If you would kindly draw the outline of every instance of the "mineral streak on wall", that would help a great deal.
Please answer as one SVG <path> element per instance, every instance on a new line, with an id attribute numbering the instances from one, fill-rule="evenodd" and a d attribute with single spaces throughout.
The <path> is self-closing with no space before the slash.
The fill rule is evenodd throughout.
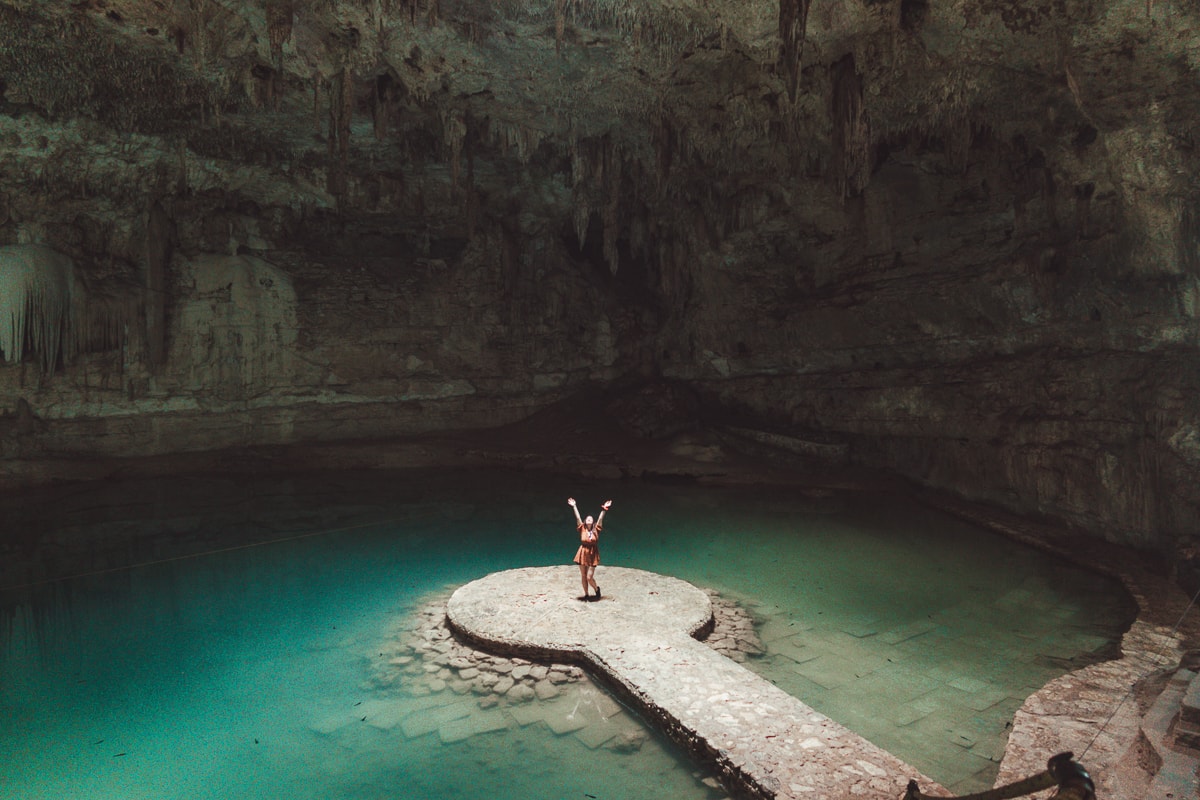
<path id="1" fill-rule="evenodd" d="M 645 388 L 667 380 L 679 401 L 652 434 L 724 425 L 829 445 L 853 462 L 1026 513 L 1044 513 L 1116 540 L 1172 551 L 1196 528 L 1200 457 L 1196 150 L 1198 11 L 1186 5 L 1125 0 L 749 2 L 389 0 L 158 3 L 147 0 L 0 2 L 0 245 L 41 244 L 72 260 L 76 307 L 56 320 L 54 303 L 20 304 L 12 259 L 0 260 L 0 324 L 23 320 L 0 337 L 0 463 L 6 484 L 34 479 L 49 456 L 126 456 L 471 429 L 514 421 L 578 393 L 611 388 L 630 418 L 654 418 Z"/>

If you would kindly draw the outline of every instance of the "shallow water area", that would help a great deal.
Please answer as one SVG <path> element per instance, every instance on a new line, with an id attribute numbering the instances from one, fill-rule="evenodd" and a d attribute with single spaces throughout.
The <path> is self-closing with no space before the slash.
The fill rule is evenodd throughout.
<path id="1" fill-rule="evenodd" d="M 754 615 L 762 652 L 745 659 L 749 668 L 954 789 L 990 786 L 1013 712 L 1029 691 L 1105 652 L 1128 624 L 1132 608 L 1116 583 L 902 500 L 853 495 L 619 483 L 580 485 L 559 477 L 494 472 L 337 474 L 256 479 L 192 478 L 67 487 L 0 499 L 6 522 L 0 556 L 0 717 L 0 773 L 15 797 L 493 797 L 719 797 L 698 768 L 587 681 L 568 683 L 556 698 L 492 703 L 471 692 L 437 687 L 433 669 L 388 669 L 423 608 L 462 584 L 497 570 L 570 562 L 576 536 L 565 497 L 575 495 L 586 515 L 610 497 L 616 501 L 602 537 L 602 562 L 669 574 L 735 598 Z"/>

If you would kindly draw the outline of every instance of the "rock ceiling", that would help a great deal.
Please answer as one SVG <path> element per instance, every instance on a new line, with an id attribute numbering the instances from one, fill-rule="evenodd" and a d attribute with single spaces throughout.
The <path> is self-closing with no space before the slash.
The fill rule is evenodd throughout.
<path id="1" fill-rule="evenodd" d="M 43 216 L 26 210 L 23 194 L 103 195 L 115 206 L 152 194 L 217 191 L 263 208 L 337 208 L 348 214 L 392 213 L 414 202 L 459 207 L 436 227 L 487 225 L 518 207 L 538 223 L 569 224 L 586 241 L 589 223 L 600 231 L 606 262 L 618 268 L 622 246 L 632 260 L 662 261 L 643 226 L 665 225 L 680 241 L 697 230 L 716 240 L 749 226 L 786 232 L 811 225 L 811 214 L 794 214 L 798 189 L 832 205 L 861 192 L 892 150 L 940 151 L 933 168 L 962 173 L 975 146 L 1015 171 L 1037 164 L 1024 192 L 1051 190 L 1084 200 L 1140 191 L 1114 160 L 1131 147 L 1154 154 L 1140 168 L 1150 191 L 1186 191 L 1181 152 L 1189 150 L 1195 107 L 1195 13 L 1164 3 L 1061 0 L 1054 2 L 931 2 L 916 0 L 695 2 L 691 0 L 550 0 L 535 3 L 438 0 L 49 0 L 0 3 L 0 70 L 4 101 L 4 219 Z"/>

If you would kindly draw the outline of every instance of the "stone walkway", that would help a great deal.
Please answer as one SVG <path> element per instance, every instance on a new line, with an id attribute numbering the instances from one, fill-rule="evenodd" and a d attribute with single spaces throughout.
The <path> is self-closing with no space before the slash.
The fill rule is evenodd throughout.
<path id="1" fill-rule="evenodd" d="M 909 779 L 916 779 L 926 794 L 942 791 L 928 777 L 693 638 L 707 634 L 712 624 L 712 606 L 705 592 L 681 580 L 634 569 L 606 566 L 602 572 L 603 599 L 589 603 L 577 599 L 580 578 L 574 565 L 517 569 L 493 574 L 457 589 L 447 604 L 447 622 L 456 633 L 481 649 L 523 657 L 572 661 L 588 668 L 649 720 L 700 759 L 714 765 L 727 788 L 744 796 L 767 798 L 895 798 L 902 795 Z"/>

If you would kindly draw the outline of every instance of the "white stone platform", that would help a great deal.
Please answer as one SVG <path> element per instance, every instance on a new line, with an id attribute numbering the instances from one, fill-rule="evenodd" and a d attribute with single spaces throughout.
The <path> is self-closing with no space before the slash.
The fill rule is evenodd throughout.
<path id="1" fill-rule="evenodd" d="M 454 632 L 479 648 L 504 654 L 579 663 L 615 690 L 617 694 L 696 757 L 714 765 L 728 789 L 746 797 L 822 800 L 901 797 L 910 778 L 917 780 L 925 794 L 943 793 L 938 785 L 918 771 L 693 638 L 706 636 L 712 625 L 712 606 L 706 593 L 681 580 L 635 569 L 606 566 L 597 572 L 604 598 L 593 602 L 581 602 L 579 572 L 575 565 L 517 569 L 493 574 L 457 589 L 447 603 L 447 621 Z"/>

